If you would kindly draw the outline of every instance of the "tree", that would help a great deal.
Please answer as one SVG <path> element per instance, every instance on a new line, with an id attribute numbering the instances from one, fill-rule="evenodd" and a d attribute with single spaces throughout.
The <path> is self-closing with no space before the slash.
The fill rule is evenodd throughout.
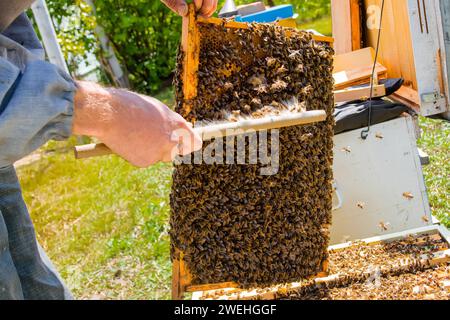
<path id="1" fill-rule="evenodd" d="M 85 0 L 46 0 L 51 13 L 62 49 L 72 72 L 76 71 L 79 65 L 85 60 L 89 54 L 94 54 L 103 65 L 101 76 L 104 82 L 114 83 L 106 62 L 110 56 L 104 51 L 95 32 L 96 26 L 101 26 L 112 46 L 123 69 L 128 71 L 130 85 L 133 90 L 148 94 L 154 93 L 164 86 L 170 85 L 174 69 L 181 31 L 181 18 L 177 16 L 168 9 L 158 0 L 95 0 L 96 13 L 94 16 L 92 7 L 87 4 Z M 295 11 L 300 15 L 299 20 L 306 21 L 315 19 L 330 13 L 330 0 L 271 0 L 276 5 L 290 3 L 294 5 Z M 256 0 L 235 0 L 237 5 L 254 2 Z M 219 0 L 219 10 L 225 1 Z"/>

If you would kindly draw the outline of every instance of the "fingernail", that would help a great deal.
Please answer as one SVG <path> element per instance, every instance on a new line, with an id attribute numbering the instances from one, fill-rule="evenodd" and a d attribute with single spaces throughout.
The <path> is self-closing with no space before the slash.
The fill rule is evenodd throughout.
<path id="1" fill-rule="evenodd" d="M 188 6 L 186 4 L 182 4 L 179 8 L 178 11 L 181 16 L 186 16 L 188 13 Z"/>

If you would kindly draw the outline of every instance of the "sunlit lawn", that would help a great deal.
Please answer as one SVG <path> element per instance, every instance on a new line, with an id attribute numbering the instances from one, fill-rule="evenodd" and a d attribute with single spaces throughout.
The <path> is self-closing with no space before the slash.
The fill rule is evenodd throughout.
<path id="1" fill-rule="evenodd" d="M 419 146 L 430 155 L 430 164 L 423 168 L 424 172 L 427 189 L 432 212 L 443 223 L 450 228 L 450 122 L 442 120 L 435 120 L 424 118 L 420 118 L 420 124 L 422 131 L 422 136 L 419 142 Z"/>
<path id="2" fill-rule="evenodd" d="M 163 164 L 157 165 L 145 170 L 137 170 L 116 157 L 79 161 L 74 160 L 73 155 L 68 153 L 51 156 L 34 165 L 21 169 L 20 174 L 26 201 L 31 209 L 39 240 L 59 269 L 63 277 L 77 298 L 86 298 L 94 296 L 98 298 L 168 298 L 170 283 L 169 242 L 168 235 L 168 197 L 170 186 L 171 166 Z"/>
<path id="3" fill-rule="evenodd" d="M 324 35 L 329 36 L 331 36 L 332 32 L 332 25 L 331 18 L 329 17 L 325 17 L 309 22 L 299 22 L 298 27 L 300 29 L 308 30 L 313 29 Z"/>

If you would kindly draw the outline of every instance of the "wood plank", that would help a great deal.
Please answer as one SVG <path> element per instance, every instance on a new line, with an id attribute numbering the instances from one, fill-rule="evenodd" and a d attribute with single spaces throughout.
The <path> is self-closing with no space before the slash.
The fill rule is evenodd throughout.
<path id="1" fill-rule="evenodd" d="M 352 51 L 352 38 L 351 15 L 351 8 L 349 0 L 331 0 L 332 22 L 332 34 L 335 39 L 334 48 L 336 54 L 341 54 L 346 53 Z"/>
<path id="2" fill-rule="evenodd" d="M 238 284 L 234 282 L 225 282 L 221 283 L 211 284 L 193 285 L 190 285 L 186 287 L 186 291 L 189 292 L 206 291 L 222 289 L 235 289 L 239 288 L 239 284 Z"/>
<path id="3" fill-rule="evenodd" d="M 393 94 L 390 96 L 393 100 L 397 101 L 406 105 L 417 112 L 421 111 L 420 110 L 420 100 L 419 95 L 417 91 L 411 88 L 406 86 L 403 86 Z"/>
<path id="4" fill-rule="evenodd" d="M 333 69 L 334 73 L 351 69 L 355 69 L 373 65 L 375 54 L 374 48 L 368 47 L 354 51 L 342 54 L 337 54 L 334 56 Z"/>
<path id="5" fill-rule="evenodd" d="M 351 29 L 351 35 L 352 51 L 356 50 L 361 49 L 362 34 L 361 33 L 361 23 L 360 4 L 360 0 L 350 0 L 350 7 Z"/>
<path id="6" fill-rule="evenodd" d="M 367 66 L 361 68 L 338 72 L 333 74 L 333 77 L 335 81 L 335 90 L 343 89 L 350 86 L 362 83 L 369 83 L 372 73 L 373 66 Z M 381 64 L 377 63 L 375 70 L 375 72 L 378 76 L 378 78 L 384 78 L 387 73 L 387 69 Z"/>
<path id="7" fill-rule="evenodd" d="M 189 103 L 189 100 L 197 96 L 198 77 L 197 75 L 199 67 L 200 45 L 200 35 L 198 27 L 194 2 L 189 5 L 189 14 L 185 17 L 183 17 L 182 28 L 182 39 L 181 44 L 184 56 L 183 57 L 183 73 L 182 77 L 183 81 L 183 93 L 184 95 L 183 116 L 186 116 L 191 111 L 191 107 Z"/>
<path id="8" fill-rule="evenodd" d="M 386 66 L 388 70 L 387 76 L 391 78 L 405 78 L 405 85 L 410 85 L 417 90 L 417 83 L 411 33 L 409 21 L 408 4 L 408 0 L 387 0 L 385 3 L 381 33 L 379 56 L 379 62 Z M 366 28 L 366 37 L 365 41 L 367 45 L 375 48 L 377 42 L 378 28 Z M 364 0 L 364 8 L 367 10 L 369 19 L 375 16 L 375 11 L 370 10 L 381 7 L 381 0 Z"/>
<path id="9" fill-rule="evenodd" d="M 334 47 L 337 54 L 347 53 L 361 48 L 362 35 L 361 34 L 361 25 L 360 2 L 359 0 L 331 0 L 332 18 L 332 32 L 335 39 L 335 45 Z"/>
<path id="10" fill-rule="evenodd" d="M 366 87 L 355 88 L 351 88 L 340 90 L 334 91 L 335 103 L 348 101 L 359 100 L 367 100 L 370 96 L 370 86 L 364 86 Z M 384 85 L 373 85 L 373 91 L 372 97 L 381 97 L 386 94 L 386 90 Z"/>
<path id="11" fill-rule="evenodd" d="M 247 29 L 249 28 L 249 24 L 244 22 L 237 22 L 233 20 L 228 20 L 212 17 L 208 18 L 198 17 L 197 20 L 200 23 L 206 23 L 220 25 L 225 27 L 226 28 Z M 324 42 L 332 44 L 334 43 L 334 38 L 325 36 L 317 35 L 312 35 L 313 40 L 317 41 L 318 42 Z M 286 28 L 286 33 L 288 37 L 292 31 L 290 31 L 290 28 Z"/>
<path id="12" fill-rule="evenodd" d="M 192 277 L 186 264 L 184 261 L 184 256 L 183 252 L 180 251 L 180 284 L 182 292 L 186 292 L 186 288 L 192 283 Z"/>
<path id="13" fill-rule="evenodd" d="M 182 299 L 182 293 L 180 285 L 180 263 L 179 256 L 175 253 L 176 258 L 172 260 L 172 299 L 174 300 L 178 300 Z"/>
<path id="14" fill-rule="evenodd" d="M 436 55 L 438 77 L 439 83 L 439 87 L 441 95 L 445 96 L 446 94 L 445 85 L 443 64 L 442 62 L 442 58 L 441 49 L 438 49 Z"/>
<path id="15" fill-rule="evenodd" d="M 441 225 L 437 225 L 438 230 L 440 234 L 446 241 L 446 242 L 450 244 L 450 231 L 446 227 Z"/>

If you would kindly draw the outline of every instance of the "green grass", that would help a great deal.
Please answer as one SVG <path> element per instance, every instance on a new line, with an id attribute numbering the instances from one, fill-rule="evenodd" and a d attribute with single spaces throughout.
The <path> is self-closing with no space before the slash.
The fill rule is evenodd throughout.
<path id="1" fill-rule="evenodd" d="M 304 30 L 313 29 L 326 36 L 331 36 L 332 34 L 332 23 L 331 18 L 330 16 L 326 16 L 319 19 L 309 22 L 298 22 L 298 28 Z"/>
<path id="2" fill-rule="evenodd" d="M 450 229 L 450 123 L 443 120 L 434 120 L 421 117 L 420 124 L 422 131 L 422 136 L 418 143 L 421 148 L 430 155 L 430 164 L 423 168 L 430 203 L 433 214 L 445 225 Z"/>
<path id="3" fill-rule="evenodd" d="M 77 298 L 88 298 L 92 297 L 118 299 L 163 299 L 169 297 L 170 281 L 169 240 L 168 234 L 169 198 L 171 175 L 171 165 L 159 164 L 145 170 L 133 168 L 117 157 L 110 157 L 79 161 L 74 160 L 73 155 L 65 153 L 53 155 L 30 166 L 22 168 L 19 172 L 26 202 L 30 208 L 40 242 L 47 251 Z"/>

